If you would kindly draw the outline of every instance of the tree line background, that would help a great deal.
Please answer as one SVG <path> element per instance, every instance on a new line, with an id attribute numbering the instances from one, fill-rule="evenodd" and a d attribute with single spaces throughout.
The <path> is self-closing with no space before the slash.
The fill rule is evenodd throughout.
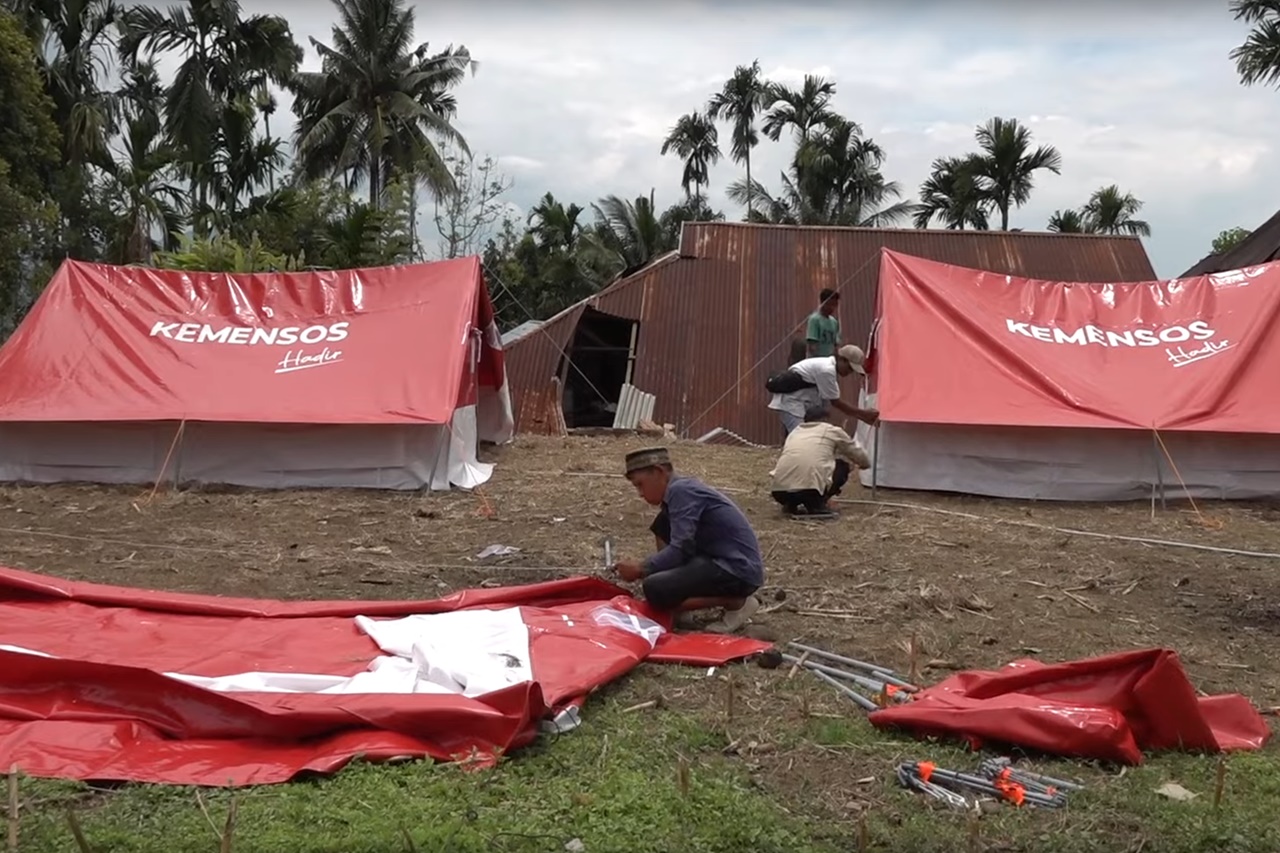
<path id="1" fill-rule="evenodd" d="M 63 258 L 229 272 L 350 268 L 482 254 L 503 328 L 552 314 L 677 246 L 681 223 L 725 219 L 706 202 L 710 168 L 726 157 L 743 168 L 726 193 L 745 221 L 781 224 L 1009 230 L 1010 213 L 1028 202 L 1041 173 L 1062 173 L 1063 157 L 1014 118 L 993 117 L 976 127 L 972 150 L 936 160 L 913 198 L 883 173 L 888 154 L 854 120 L 833 110 L 836 82 L 810 75 L 796 88 L 768 81 L 758 61 L 738 66 L 718 90 L 677 120 L 657 153 L 683 162 L 680 197 L 663 208 L 654 189 L 633 198 L 613 194 L 581 206 L 547 194 L 523 217 L 505 199 L 513 184 L 492 158 L 473 153 L 456 126 L 456 87 L 476 66 L 465 46 L 434 48 L 415 39 L 413 11 L 404 0 L 332 0 L 337 19 L 327 43 L 311 40 L 322 70 L 302 72 L 303 51 L 283 17 L 245 14 L 236 0 L 189 0 L 166 11 L 109 0 L 0 0 L 0 337 L 11 332 Z M 1096 189 L 1078 208 L 1053 212 L 1047 230 L 1150 236 L 1139 198 L 1113 184 Z M 1280 15 L 1269 0 L 1232 0 L 1231 12 L 1254 26 L 1248 40 L 1231 54 L 1244 84 L 1280 83 Z M 765 140 L 791 147 L 786 172 L 763 180 L 751 172 L 752 154 Z M 1225 251 L 1249 233 L 1239 227 L 1219 234 L 1212 251 Z M 155 62 L 160 52 L 181 57 L 176 73 L 163 80 Z M 293 94 L 292 117 L 279 116 L 273 90 Z M 439 236 L 435 246 L 422 245 L 423 224 Z"/>

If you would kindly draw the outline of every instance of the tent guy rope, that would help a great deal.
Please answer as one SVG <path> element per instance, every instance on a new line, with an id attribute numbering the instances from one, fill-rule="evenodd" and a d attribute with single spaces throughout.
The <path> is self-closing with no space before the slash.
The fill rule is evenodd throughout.
<path id="1" fill-rule="evenodd" d="M 1064 534 L 1166 547 L 1180 548 L 1254 558 L 1280 559 L 1280 553 L 1216 546 L 1173 540 L 1105 533 L 988 516 L 903 502 L 841 498 L 842 504 L 905 509 L 995 524 L 1003 524 Z M 248 552 L 164 543 L 142 543 L 113 539 L 17 528 L 0 528 L 0 534 L 26 535 L 97 544 L 107 544 L 133 548 L 152 548 L 183 552 L 225 555 L 234 554 L 251 556 Z M 593 570 L 582 567 L 539 567 L 474 564 L 416 564 L 412 567 L 422 570 L 444 569 L 489 570 L 524 572 L 579 572 L 588 574 Z"/>
<path id="2" fill-rule="evenodd" d="M 1175 547 L 1242 556 L 1272 559 L 1280 559 L 1280 553 L 1247 550 L 1161 539 L 1113 534 L 1048 525 L 1011 519 L 1005 519 L 903 502 L 878 501 L 841 498 L 840 503 L 872 506 L 901 508 L 985 522 L 1023 527 L 1065 534 L 1167 547 Z"/>

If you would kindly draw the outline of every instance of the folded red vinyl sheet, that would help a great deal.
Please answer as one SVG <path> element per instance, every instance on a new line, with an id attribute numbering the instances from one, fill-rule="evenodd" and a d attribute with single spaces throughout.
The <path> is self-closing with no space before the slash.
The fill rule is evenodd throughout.
<path id="1" fill-rule="evenodd" d="M 976 747 L 985 742 L 1001 743 L 1057 755 L 1140 765 L 1144 752 L 1176 749 L 1203 752 L 1262 749 L 1272 734 L 1267 723 L 1246 697 L 1236 694 L 1200 697 L 1190 682 L 1175 651 L 1147 649 L 1051 665 L 1028 659 L 1015 661 L 996 671 L 962 671 L 919 693 L 913 702 L 875 711 L 868 718 L 879 729 L 905 729 L 919 736 L 949 736 L 968 740 Z"/>
<path id="2" fill-rule="evenodd" d="M 268 601 L 160 592 L 72 582 L 0 567 L 0 766 L 43 777 L 225 786 L 284 782 L 303 772 L 333 773 L 358 755 L 370 760 L 411 757 L 490 762 L 499 754 L 531 742 L 542 720 L 645 661 L 721 665 L 769 647 L 742 637 L 670 633 L 660 617 L 619 587 L 587 576 L 508 588 L 469 590 L 429 601 Z"/>

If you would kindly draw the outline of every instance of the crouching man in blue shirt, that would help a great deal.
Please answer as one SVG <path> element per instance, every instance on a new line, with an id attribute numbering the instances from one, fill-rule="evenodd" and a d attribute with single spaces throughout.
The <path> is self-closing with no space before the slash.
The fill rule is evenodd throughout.
<path id="1" fill-rule="evenodd" d="M 761 604 L 754 594 L 764 583 L 764 570 L 758 541 L 745 515 L 729 498 L 695 478 L 675 476 L 667 448 L 652 448 L 629 453 L 625 460 L 626 476 L 647 504 L 662 507 L 651 528 L 656 537 L 658 551 L 643 561 L 620 561 L 614 567 L 623 581 L 641 580 L 645 599 L 656 609 L 675 613 L 719 607 L 725 610 L 722 618 L 705 629 L 717 633 L 732 633 L 744 627 Z"/>

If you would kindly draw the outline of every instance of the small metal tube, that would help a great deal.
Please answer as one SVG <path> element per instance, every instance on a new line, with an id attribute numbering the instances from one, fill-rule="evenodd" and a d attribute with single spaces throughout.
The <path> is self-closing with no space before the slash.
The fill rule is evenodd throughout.
<path id="1" fill-rule="evenodd" d="M 872 679 L 860 674 L 849 672 L 807 660 L 802 664 L 804 668 L 827 674 L 839 679 L 847 680 L 876 693 L 884 693 L 887 685 L 884 681 Z M 800 664 L 800 658 L 783 653 L 782 657 L 784 661 L 794 664 Z M 898 702 L 904 699 L 899 699 L 895 698 Z"/>
<path id="2" fill-rule="evenodd" d="M 863 661 L 835 654 L 824 650 L 794 642 L 789 642 L 788 645 L 796 649 L 809 652 L 811 656 L 817 656 L 863 670 L 873 676 L 881 679 L 911 692 L 917 692 L 919 688 L 897 677 L 893 670 Z"/>
<path id="3" fill-rule="evenodd" d="M 810 670 L 816 677 L 834 687 L 838 690 L 843 693 L 864 709 L 870 711 L 878 710 L 878 706 L 870 699 L 858 693 L 827 674 L 816 670 Z"/>

